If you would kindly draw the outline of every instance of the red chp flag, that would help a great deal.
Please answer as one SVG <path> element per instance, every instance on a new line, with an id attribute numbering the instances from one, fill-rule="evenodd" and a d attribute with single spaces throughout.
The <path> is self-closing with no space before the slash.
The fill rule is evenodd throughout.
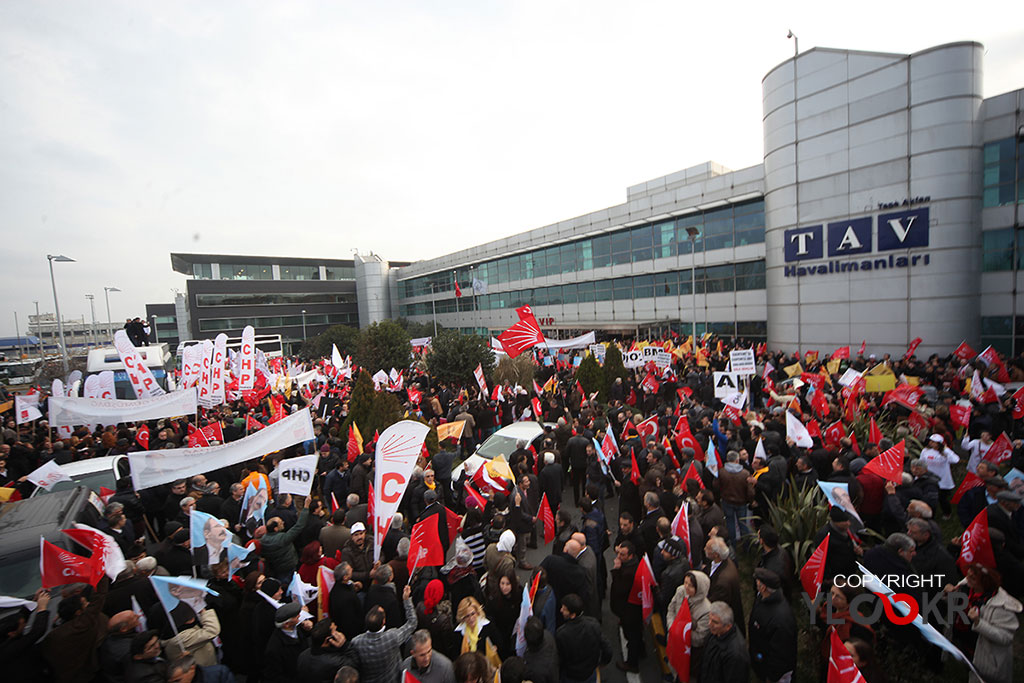
<path id="1" fill-rule="evenodd" d="M 463 520 L 461 516 L 448 508 L 444 508 L 446 516 L 446 520 L 448 531 L 448 545 L 453 544 L 461 529 Z"/>
<path id="2" fill-rule="evenodd" d="M 832 355 L 831 358 L 834 359 L 850 359 L 850 346 L 839 347 Z"/>
<path id="3" fill-rule="evenodd" d="M 633 484 L 639 486 L 642 479 L 639 471 L 638 464 L 635 457 L 635 455 L 631 450 L 631 468 L 630 479 Z"/>
<path id="4" fill-rule="evenodd" d="M 965 361 L 969 360 L 977 355 L 973 348 L 968 345 L 966 341 L 963 341 L 953 353 L 954 356 Z"/>
<path id="5" fill-rule="evenodd" d="M 552 542 L 556 536 L 554 516 L 545 492 L 542 496 L 540 507 L 540 516 L 543 522 L 544 534 L 544 543 L 546 545 Z"/>
<path id="6" fill-rule="evenodd" d="M 964 479 L 950 500 L 953 504 L 957 504 L 966 492 L 973 488 L 979 487 L 984 485 L 984 481 L 974 473 L 968 471 L 966 474 Z"/>
<path id="7" fill-rule="evenodd" d="M 537 397 L 533 397 L 531 400 L 531 406 L 533 410 L 534 414 L 534 419 L 539 422 L 543 419 L 543 413 L 541 403 Z"/>
<path id="8" fill-rule="evenodd" d="M 135 438 L 137 442 L 143 449 L 148 450 L 149 446 L 150 431 L 148 425 L 145 424 L 137 430 Z"/>
<path id="9" fill-rule="evenodd" d="M 683 599 L 678 612 L 669 629 L 667 637 L 667 653 L 669 662 L 676 673 L 679 680 L 683 683 L 689 683 L 690 677 L 692 618 L 687 599 Z"/>
<path id="10" fill-rule="evenodd" d="M 874 417 L 872 416 L 869 422 L 868 439 L 869 443 L 877 445 L 883 437 Z"/>
<path id="11" fill-rule="evenodd" d="M 1012 452 L 1012 443 L 1004 431 L 993 443 L 985 455 L 983 459 L 989 461 L 998 465 L 1010 459 Z"/>
<path id="12" fill-rule="evenodd" d="M 657 583 L 647 554 L 645 554 L 638 565 L 628 599 L 629 604 L 641 605 L 644 621 L 649 620 L 653 612 L 653 596 L 652 589 Z"/>
<path id="13" fill-rule="evenodd" d="M 880 454 L 865 465 L 864 470 L 871 472 L 898 485 L 902 484 L 902 477 L 905 452 L 905 440 L 901 440 L 898 444 Z"/>
<path id="14" fill-rule="evenodd" d="M 192 424 L 188 424 L 188 444 L 189 448 L 202 447 L 209 447 L 209 441 L 205 432 L 200 429 L 196 429 Z"/>
<path id="15" fill-rule="evenodd" d="M 827 683 L 865 683 L 865 679 L 858 669 L 845 645 L 836 630 L 832 627 L 830 638 L 830 655 L 828 665 Z"/>
<path id="16" fill-rule="evenodd" d="M 1024 419 L 1024 385 L 1013 394 L 1011 399 L 1012 415 L 1013 419 L 1018 420 Z"/>
<path id="17" fill-rule="evenodd" d="M 830 535 L 826 535 L 824 539 L 811 555 L 800 571 L 800 580 L 806 594 L 813 602 L 817 597 L 820 591 L 824 577 L 825 563 L 827 555 Z"/>
<path id="18" fill-rule="evenodd" d="M 951 404 L 949 409 L 951 420 L 956 427 L 962 428 L 966 428 L 969 426 L 972 409 L 970 406 L 964 406 L 957 404 Z"/>
<path id="19" fill-rule="evenodd" d="M 910 342 L 908 349 L 905 355 L 905 359 L 909 359 L 912 355 L 913 356 L 916 350 L 923 340 L 919 336 Z"/>
<path id="20" fill-rule="evenodd" d="M 102 555 L 97 554 L 90 558 L 86 558 L 59 547 L 40 537 L 40 571 L 43 588 L 50 588 L 75 583 L 83 582 L 95 586 L 104 573 L 100 562 Z"/>
<path id="21" fill-rule="evenodd" d="M 958 567 L 966 575 L 968 565 L 975 562 L 979 563 L 989 568 L 995 568 L 996 564 L 990 539 L 987 515 L 987 508 L 981 510 L 961 536 L 961 549 L 957 562 Z"/>
<path id="22" fill-rule="evenodd" d="M 444 554 L 439 535 L 439 525 L 440 515 L 434 514 L 417 523 L 413 527 L 410 538 L 410 543 L 407 561 L 410 574 L 418 567 L 433 566 L 439 566 L 444 564 Z"/>
<path id="23" fill-rule="evenodd" d="M 539 326 L 528 305 L 516 310 L 521 319 L 496 338 L 510 357 L 515 357 L 537 345 L 544 343 L 544 338 L 540 330 Z"/>
<path id="24" fill-rule="evenodd" d="M 654 394 L 658 392 L 660 384 L 655 376 L 652 372 L 648 372 L 644 379 L 641 383 L 641 387 L 648 393 Z"/>
<path id="25" fill-rule="evenodd" d="M 706 488 L 701 478 L 697 472 L 695 467 L 695 463 L 691 461 L 688 469 L 685 474 L 682 482 L 685 491 L 686 481 L 692 479 L 698 482 L 700 490 Z"/>
<path id="26" fill-rule="evenodd" d="M 882 402 L 882 408 L 893 402 L 898 403 L 912 410 L 916 410 L 920 397 L 924 392 L 922 388 L 906 384 L 901 384 L 892 390 L 885 393 Z"/>

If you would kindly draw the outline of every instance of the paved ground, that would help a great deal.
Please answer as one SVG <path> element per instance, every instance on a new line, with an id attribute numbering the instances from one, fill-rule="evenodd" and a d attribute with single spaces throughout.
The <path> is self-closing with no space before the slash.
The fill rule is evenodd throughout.
<path id="1" fill-rule="evenodd" d="M 645 657 L 640 661 L 640 674 L 626 674 L 615 666 L 615 661 L 621 661 L 623 650 L 619 634 L 617 618 L 612 614 L 606 597 L 603 606 L 602 628 L 611 643 L 614 655 L 613 662 L 601 669 L 601 683 L 648 683 L 662 680 L 658 651 L 651 636 L 649 628 L 645 628 Z M 617 525 L 617 498 L 606 499 L 605 511 L 614 537 Z M 527 550 L 526 558 L 531 564 L 538 565 L 551 551 L 551 546 L 543 546 L 535 550 Z M 615 552 L 610 548 L 606 553 L 605 559 L 608 569 L 610 582 L 610 573 Z M 572 490 L 568 488 L 563 494 L 563 506 L 572 504 Z M 519 570 L 520 582 L 525 585 L 528 581 L 530 572 Z M 572 509 L 574 519 L 579 520 L 579 509 Z M 539 542 L 543 541 L 543 534 L 539 532 Z"/>

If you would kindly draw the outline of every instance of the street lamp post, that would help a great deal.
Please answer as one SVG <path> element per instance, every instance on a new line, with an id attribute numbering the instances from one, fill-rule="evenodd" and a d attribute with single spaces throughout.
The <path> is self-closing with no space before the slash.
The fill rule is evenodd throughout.
<path id="1" fill-rule="evenodd" d="M 301 310 L 302 318 L 303 338 L 304 343 L 307 339 L 306 320 L 306 309 Z"/>
<path id="2" fill-rule="evenodd" d="M 74 262 L 74 259 L 61 255 L 47 255 L 51 279 L 51 283 L 55 306 L 55 313 L 57 318 L 62 356 L 63 367 L 65 376 L 69 373 L 69 363 L 67 350 L 65 340 L 63 322 L 60 311 L 53 269 L 53 262 Z"/>
<path id="3" fill-rule="evenodd" d="M 154 343 L 159 343 L 159 338 L 157 324 L 157 315 L 153 314 L 151 317 L 152 323 L 153 339 Z"/>
<path id="4" fill-rule="evenodd" d="M 688 237 L 691 243 L 691 304 L 692 326 L 692 339 L 693 347 L 696 348 L 696 322 L 695 273 L 695 261 L 696 255 L 695 242 L 700 233 L 699 229 L 694 226 L 688 226 L 686 229 Z"/>
<path id="5" fill-rule="evenodd" d="M 34 301 L 36 312 L 36 321 L 39 346 L 40 360 L 42 361 L 45 356 L 43 341 L 42 329 L 39 311 L 39 301 Z"/>
<path id="6" fill-rule="evenodd" d="M 104 286 L 106 307 L 108 322 L 107 326 L 108 328 L 108 335 L 112 341 L 113 335 L 109 301 L 109 292 L 119 292 L 123 291 L 116 287 L 110 287 Z"/>
<path id="7" fill-rule="evenodd" d="M 94 303 L 94 295 L 90 294 L 86 294 L 85 297 L 90 302 L 91 320 L 91 326 L 89 336 L 92 345 L 96 345 L 96 323 Z"/>

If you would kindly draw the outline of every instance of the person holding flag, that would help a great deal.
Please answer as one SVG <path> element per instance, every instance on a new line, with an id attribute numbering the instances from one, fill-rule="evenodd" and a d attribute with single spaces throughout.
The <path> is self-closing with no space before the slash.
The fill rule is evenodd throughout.
<path id="1" fill-rule="evenodd" d="M 710 580 L 704 572 L 694 570 L 686 573 L 683 583 L 676 591 L 667 608 L 667 622 L 670 626 L 667 643 L 670 654 L 685 652 L 684 627 L 688 628 L 689 644 L 689 659 L 685 661 L 686 671 L 681 670 L 682 662 L 673 665 L 680 680 L 687 681 L 691 679 L 693 672 L 700 672 L 702 654 L 709 635 L 710 601 L 706 598 L 710 587 Z M 680 618 L 688 622 L 677 629 L 676 624 Z"/>
<path id="2" fill-rule="evenodd" d="M 622 660 L 616 662 L 617 669 L 629 673 L 638 673 L 640 660 L 644 653 L 643 634 L 643 613 L 642 606 L 631 601 L 634 582 L 640 563 L 635 546 L 630 541 L 624 541 L 615 548 L 616 555 L 613 565 L 609 598 L 611 610 L 619 620 L 619 630 L 626 643 Z"/>

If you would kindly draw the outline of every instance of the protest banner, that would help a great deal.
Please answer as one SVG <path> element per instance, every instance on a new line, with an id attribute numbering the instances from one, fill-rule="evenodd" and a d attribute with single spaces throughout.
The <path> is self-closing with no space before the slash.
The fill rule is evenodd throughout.
<path id="1" fill-rule="evenodd" d="M 143 399 L 132 400 L 51 396 L 48 402 L 49 410 L 49 422 L 51 426 L 106 425 L 196 414 L 198 407 L 196 389 L 192 388 L 183 391 L 179 391 Z"/>
<path id="2" fill-rule="evenodd" d="M 126 370 L 127 374 L 137 398 L 147 398 L 165 393 L 158 383 L 124 330 L 118 330 L 114 335 L 114 345 Z"/>
<path id="3" fill-rule="evenodd" d="M 279 475 L 278 492 L 304 496 L 309 496 L 315 476 L 319 456 L 315 454 L 281 460 L 278 466 Z"/>
<path id="4" fill-rule="evenodd" d="M 185 448 L 129 453 L 132 481 L 136 490 L 153 487 L 197 474 L 226 467 L 315 438 L 309 409 L 305 408 L 259 431 L 239 440 L 207 448 Z"/>

